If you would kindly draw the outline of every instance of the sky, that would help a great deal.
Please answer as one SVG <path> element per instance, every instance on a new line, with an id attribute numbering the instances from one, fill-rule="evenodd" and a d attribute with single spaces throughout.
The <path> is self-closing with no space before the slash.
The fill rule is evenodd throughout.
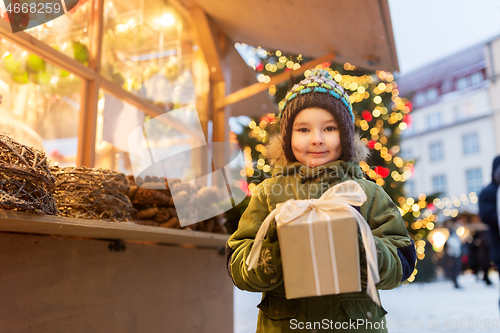
<path id="1" fill-rule="evenodd" d="M 449 55 L 475 45 L 494 36 L 500 36 L 500 0 L 389 0 L 392 24 L 400 68 L 400 74 L 403 75 Z M 230 120 L 232 130 L 241 130 L 235 119 Z"/>
<path id="2" fill-rule="evenodd" d="M 403 75 L 456 52 L 467 48 L 495 36 L 500 36 L 500 0 L 389 0 L 393 29 L 400 68 L 400 74 Z"/>

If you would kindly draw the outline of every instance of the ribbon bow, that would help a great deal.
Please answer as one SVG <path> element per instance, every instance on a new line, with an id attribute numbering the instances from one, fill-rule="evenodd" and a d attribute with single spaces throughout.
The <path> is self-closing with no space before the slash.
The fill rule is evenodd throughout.
<path id="1" fill-rule="evenodd" d="M 308 221 L 309 225 L 317 219 L 317 215 L 322 215 L 329 221 L 331 221 L 331 217 L 326 211 L 342 210 L 350 212 L 355 218 L 358 224 L 361 234 L 366 253 L 368 278 L 367 285 L 367 293 L 372 298 L 374 302 L 380 306 L 380 302 L 376 288 L 376 284 L 380 281 L 375 242 L 369 226 L 362 216 L 353 206 L 361 206 L 367 199 L 366 195 L 360 185 L 353 180 L 349 180 L 334 186 L 325 192 L 319 199 L 301 200 L 289 200 L 284 203 L 277 205 L 276 209 L 269 214 L 263 222 L 256 235 L 254 243 L 246 262 L 249 271 L 257 267 L 257 265 L 263 240 L 265 237 L 272 221 L 275 217 L 278 225 L 283 225 L 292 222 L 300 216 L 309 212 Z M 316 287 L 319 295 L 319 282 L 315 260 L 313 260 L 313 265 L 316 281 Z M 315 257 L 312 234 L 310 231 L 311 248 L 314 259 Z M 333 239 L 331 225 L 328 224 L 330 240 L 333 245 Z M 336 276 L 336 266 L 333 262 L 334 273 Z M 335 279 L 337 285 L 339 279 Z M 334 260 L 333 252 L 332 254 L 332 260 Z"/>

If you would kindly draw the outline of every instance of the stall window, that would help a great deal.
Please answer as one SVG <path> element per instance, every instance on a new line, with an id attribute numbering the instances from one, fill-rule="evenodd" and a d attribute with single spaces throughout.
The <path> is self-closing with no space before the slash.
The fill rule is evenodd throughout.
<path id="1" fill-rule="evenodd" d="M 20 47 L 5 40 L 0 43 L 0 52 L 2 56 L 2 65 L 0 69 L 0 95 L 2 95 L 2 103 L 0 107 L 0 131 L 9 135 L 21 143 L 32 147 L 44 150 L 48 155 L 49 160 L 62 166 L 76 166 L 78 124 L 80 108 L 81 81 L 78 77 L 42 60 L 37 56 L 28 52 Z"/>
<path id="2" fill-rule="evenodd" d="M 152 117 L 126 102 L 101 90 L 98 110 L 96 148 L 96 163 L 98 167 L 119 171 L 128 174 L 132 174 L 138 170 L 143 170 L 161 159 L 161 155 L 171 155 L 184 151 L 190 151 L 199 146 L 206 145 L 197 112 L 194 107 L 186 107 L 156 117 Z M 175 177 L 182 178 L 184 172 L 197 167 L 192 155 L 186 153 L 180 157 L 189 159 L 185 161 L 176 160 L 175 163 L 182 163 L 183 167 L 179 167 Z M 193 136 L 193 133 L 199 135 L 200 140 Z M 142 139 L 145 132 L 146 142 Z"/>
<path id="3" fill-rule="evenodd" d="M 160 112 L 167 113 L 187 126 L 185 131 L 171 123 L 156 121 L 163 118 L 163 114 L 147 115 L 132 105 L 101 90 L 100 94 L 96 148 L 96 162 L 97 166 L 132 174 L 135 164 L 141 162 L 129 153 L 129 137 L 136 128 L 153 124 L 152 128 L 144 129 L 148 134 L 148 143 L 153 145 L 159 150 L 164 149 L 191 150 L 196 144 L 192 134 L 198 131 L 201 122 L 195 109 L 188 109 L 197 103 L 196 87 L 201 70 L 199 52 L 193 41 L 193 34 L 188 24 L 165 0 L 150 0 L 145 6 L 142 0 L 121 1 L 103 0 L 105 9 L 102 54 L 101 75 L 133 94 L 153 103 Z M 190 160 L 187 164 L 195 163 L 196 158 L 187 154 L 182 157 Z M 186 112 L 173 112 L 181 109 Z"/>
<path id="4" fill-rule="evenodd" d="M 29 24 L 26 33 L 34 37 L 72 59 L 74 59 L 85 65 L 89 64 L 89 36 L 91 9 L 91 1 L 85 0 L 77 1 L 65 1 L 67 11 L 64 15 L 64 9 L 60 2 L 54 1 L 51 3 L 38 1 L 38 10 L 35 12 L 26 13 Z M 40 5 L 45 3 L 50 5 L 51 13 L 46 7 L 42 10 Z M 63 14 L 52 20 L 58 12 Z M 34 26 L 40 22 L 46 22 L 46 23 Z"/>
<path id="5" fill-rule="evenodd" d="M 103 42 L 101 74 L 130 92 L 154 103 L 167 111 L 179 108 L 196 102 L 194 90 L 193 63 L 194 52 L 196 48 L 193 44 L 193 36 L 186 22 L 164 1 L 148 1 L 146 6 L 141 0 L 123 1 L 117 1 L 105 0 L 105 7 L 109 12 L 105 16 Z"/>

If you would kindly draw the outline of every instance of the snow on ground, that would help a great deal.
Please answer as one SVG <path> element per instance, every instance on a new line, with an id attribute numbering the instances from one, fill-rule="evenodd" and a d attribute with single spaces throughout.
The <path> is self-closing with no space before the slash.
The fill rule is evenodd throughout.
<path id="1" fill-rule="evenodd" d="M 453 332 L 457 333 L 466 332 L 479 332 L 483 333 L 500 332 L 498 272 L 490 272 L 490 279 L 494 282 L 494 286 L 486 286 L 483 281 L 479 280 L 472 274 L 461 275 L 458 281 L 463 289 L 454 289 L 451 281 L 440 281 L 427 284 L 409 284 L 390 291 L 380 291 L 382 303 L 388 313 L 386 317 L 390 333 L 426 333 L 437 332 L 442 333 Z M 245 292 L 234 289 L 234 333 L 255 333 L 258 310 L 255 306 L 260 302 L 261 294 Z"/>

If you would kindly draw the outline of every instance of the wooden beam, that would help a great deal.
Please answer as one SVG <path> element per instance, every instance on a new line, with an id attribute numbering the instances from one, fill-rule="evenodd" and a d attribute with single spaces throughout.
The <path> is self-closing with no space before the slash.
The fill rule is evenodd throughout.
<path id="1" fill-rule="evenodd" d="M 199 49 L 193 52 L 193 64 L 192 68 L 196 98 L 196 108 L 207 144 L 212 140 L 209 136 L 208 129 L 208 125 L 210 118 L 210 111 L 212 107 L 211 103 L 212 99 L 210 93 L 210 74 L 201 50 Z M 207 175 L 211 173 L 213 169 L 208 165 L 209 158 L 208 151 L 197 149 L 198 154 L 193 154 L 193 166 L 200 169 L 200 174 Z M 188 48 L 192 49 L 191 44 Z"/>
<path id="2" fill-rule="evenodd" d="M 211 247 L 216 247 L 223 246 L 228 239 L 229 235 L 211 233 L 187 230 L 175 229 L 141 225 L 130 222 L 126 223 L 113 223 L 106 221 L 95 220 L 37 214 L 6 210 L 0 210 L 0 231 L 28 233 L 35 234 L 42 234 L 100 239 L 118 239 L 126 241 L 145 241 L 157 243 L 172 244 L 191 244 L 196 246 Z"/>
<path id="3" fill-rule="evenodd" d="M 388 0 L 378 0 L 378 8 L 379 6 L 381 20 L 383 25 L 386 38 L 387 48 L 390 54 L 392 64 L 394 65 L 394 69 L 391 71 L 400 71 L 398 57 L 395 42 L 390 11 Z"/>
<path id="4" fill-rule="evenodd" d="M 96 75 L 92 69 L 54 49 L 45 43 L 30 35 L 24 32 L 12 33 L 10 24 L 4 20 L 0 20 L 0 36 L 5 39 L 38 56 L 48 62 L 81 78 L 89 80 L 95 79 Z"/>
<path id="5" fill-rule="evenodd" d="M 269 83 L 256 83 L 226 96 L 224 100 L 220 104 L 216 104 L 216 107 L 220 109 L 224 107 L 235 103 L 250 97 L 256 94 L 266 90 L 272 85 L 277 85 L 281 83 L 289 80 L 302 74 L 307 70 L 316 66 L 319 64 L 335 59 L 335 54 L 328 54 L 324 56 L 310 61 L 302 65 L 299 69 L 287 71 L 272 77 Z"/>
<path id="6" fill-rule="evenodd" d="M 213 120 L 213 142 L 226 142 L 226 134 L 228 125 L 225 118 L 225 108 L 214 108 L 213 113 L 212 122 Z M 225 95 L 225 82 L 217 82 L 213 84 L 213 101 L 215 105 L 220 104 L 220 101 L 224 99 Z"/>
<path id="7" fill-rule="evenodd" d="M 168 0 L 168 2 L 176 11 L 180 13 L 180 14 L 189 24 L 193 24 L 194 23 L 192 18 L 190 15 L 189 11 L 184 4 L 183 4 L 178 0 Z"/>
<path id="8" fill-rule="evenodd" d="M 89 65 L 98 75 L 101 71 L 101 59 L 103 38 L 104 20 L 103 16 L 104 8 L 104 0 L 93 0 L 92 5 L 93 7 L 91 15 L 92 15 L 89 34 L 90 40 L 90 52 Z"/>
<path id="9" fill-rule="evenodd" d="M 213 29 L 204 10 L 200 6 L 196 5 L 189 9 L 191 16 L 193 20 L 193 24 L 197 39 L 197 43 L 199 46 L 207 65 L 210 76 L 212 96 L 212 104 L 213 142 L 227 142 L 228 126 L 224 107 L 220 108 L 214 107 L 219 104 L 224 100 L 226 93 L 226 85 L 223 71 L 221 58 L 223 45 L 220 43 L 220 39 L 215 37 L 220 35 Z M 226 158 L 227 151 L 222 154 L 215 154 L 213 157 L 217 165 L 226 165 Z"/>
<path id="10" fill-rule="evenodd" d="M 210 72 L 211 78 L 213 82 L 223 82 L 224 78 L 217 46 L 216 42 L 214 38 L 213 30 L 211 27 L 206 14 L 200 6 L 197 5 L 189 9 L 189 11 L 193 20 L 193 24 L 197 39 L 197 43 L 202 51 L 208 66 Z"/>
<path id="11" fill-rule="evenodd" d="M 78 128 L 77 160 L 76 161 L 77 166 L 94 167 L 95 161 L 96 128 L 97 120 L 97 102 L 99 90 L 99 83 L 95 80 L 84 80 L 82 83 L 81 94 L 81 98 Z"/>
<path id="12" fill-rule="evenodd" d="M 213 133 L 213 142 L 229 142 L 228 132 L 229 134 L 229 126 L 225 108 L 215 108 L 214 106 L 212 115 Z M 224 99 L 226 90 L 225 82 L 214 82 L 212 85 L 212 95 L 213 105 L 217 105 L 218 102 Z M 217 166 L 226 165 L 229 163 L 229 152 L 225 150 L 220 152 L 220 150 L 212 153 L 213 167 Z M 216 174 L 212 174 L 213 180 L 212 179 L 213 184 L 224 184 L 226 179 L 220 178 L 220 174 L 214 173 Z"/>
<path id="13" fill-rule="evenodd" d="M 77 165 L 89 167 L 94 167 L 95 161 L 96 130 L 97 122 L 100 77 L 103 30 L 103 19 L 104 0 L 92 0 L 91 21 L 89 35 L 90 40 L 89 47 L 89 66 L 96 74 L 95 78 L 91 79 L 85 79 L 82 83 L 81 104 L 79 122 L 77 160 Z"/>

